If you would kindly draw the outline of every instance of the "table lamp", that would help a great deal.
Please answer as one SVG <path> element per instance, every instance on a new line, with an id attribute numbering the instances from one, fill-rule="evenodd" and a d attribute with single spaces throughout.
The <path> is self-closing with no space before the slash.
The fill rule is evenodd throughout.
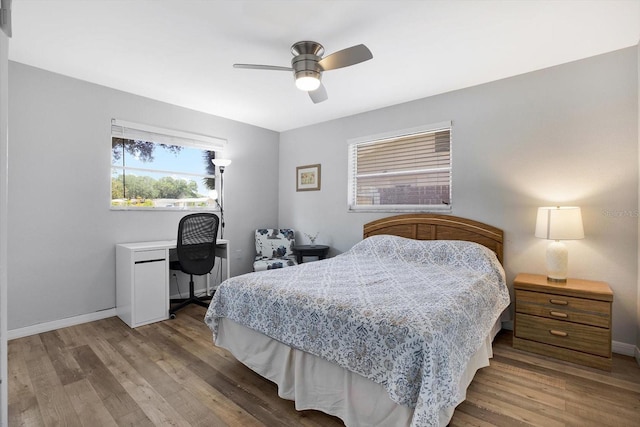
<path id="1" fill-rule="evenodd" d="M 535 237 L 552 240 L 547 247 L 546 256 L 547 280 L 553 282 L 566 282 L 568 269 L 568 251 L 566 246 L 561 240 L 575 240 L 584 238 L 584 233 L 580 207 L 558 207 L 542 207 L 538 208 L 535 233 Z"/>

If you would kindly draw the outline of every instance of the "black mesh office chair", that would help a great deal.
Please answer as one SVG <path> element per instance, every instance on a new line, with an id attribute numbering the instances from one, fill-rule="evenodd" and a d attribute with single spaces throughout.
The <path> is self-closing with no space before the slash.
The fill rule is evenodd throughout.
<path id="1" fill-rule="evenodd" d="M 187 215 L 180 220 L 178 229 L 177 246 L 177 253 L 178 261 L 170 262 L 170 269 L 179 270 L 190 275 L 189 290 L 189 298 L 171 299 L 171 304 L 180 303 L 174 308 L 170 308 L 170 317 L 175 319 L 175 313 L 181 309 L 193 303 L 203 306 L 208 307 L 206 301 L 211 300 L 210 296 L 197 297 L 194 293 L 194 286 L 193 275 L 205 275 L 211 271 L 215 262 L 215 250 L 219 224 L 219 217 L 211 213 L 197 213 Z"/>

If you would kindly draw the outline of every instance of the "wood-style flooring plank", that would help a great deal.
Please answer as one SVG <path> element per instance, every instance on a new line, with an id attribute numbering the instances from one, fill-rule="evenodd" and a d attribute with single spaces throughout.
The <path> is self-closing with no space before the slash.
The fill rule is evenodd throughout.
<path id="1" fill-rule="evenodd" d="M 56 330 L 40 334 L 42 342 L 61 383 L 64 385 L 72 383 L 84 378 L 84 374 L 71 354 L 67 351 L 67 345 L 60 337 Z"/>
<path id="2" fill-rule="evenodd" d="M 223 421 L 205 406 L 197 402 L 197 398 L 189 390 L 169 376 L 156 362 L 155 357 L 149 358 L 136 342 L 132 340 L 120 340 L 112 339 L 108 341 L 122 356 L 125 361 L 175 410 L 182 416 L 189 425 L 198 426 L 223 425 Z"/>
<path id="3" fill-rule="evenodd" d="M 112 427 L 118 425 L 107 409 L 89 381 L 85 379 L 82 379 L 68 384 L 64 386 L 65 391 L 69 397 L 72 405 L 83 425 L 87 427 Z"/>
<path id="4" fill-rule="evenodd" d="M 554 414 L 549 414 L 549 409 L 545 410 L 544 405 L 539 405 L 532 401 L 516 402 L 513 398 L 509 398 L 508 393 L 503 393 L 476 383 L 472 383 L 467 391 L 467 401 L 479 407 L 496 412 L 518 421 L 532 425 L 543 425 L 547 427 L 564 427 L 564 422 L 557 420 Z"/>
<path id="5" fill-rule="evenodd" d="M 286 417 L 282 418 L 280 411 L 289 412 L 292 404 L 285 400 L 274 401 L 269 404 L 267 413 L 263 409 L 266 403 L 260 400 L 256 400 L 256 396 L 277 393 L 275 385 L 269 382 L 265 382 L 264 379 L 232 358 L 221 358 L 213 356 L 212 349 L 216 349 L 212 342 L 212 337 L 210 333 L 203 339 L 200 334 L 192 338 L 193 334 L 189 332 L 189 328 L 174 328 L 175 324 L 167 322 L 155 332 L 166 338 L 171 337 L 178 343 L 181 350 L 185 350 L 197 357 L 201 361 L 191 365 L 192 369 L 206 368 L 215 362 L 218 368 L 216 374 L 216 378 L 221 378 L 217 375 L 227 376 L 227 373 L 233 373 L 237 379 L 231 382 L 237 384 L 232 388 L 225 388 L 217 387 L 215 380 L 211 384 L 223 393 L 232 393 L 236 396 L 243 396 L 247 398 L 242 400 L 245 409 L 268 426 L 280 419 L 285 421 L 279 421 L 282 426 L 299 426 L 308 424 L 310 420 L 302 414 L 290 424 Z M 226 377 L 217 384 L 227 384 Z M 205 377 L 206 373 L 200 372 L 201 376 Z"/>
<path id="6" fill-rule="evenodd" d="M 456 413 L 456 418 L 448 425 L 451 427 L 492 427 L 496 425 L 463 412 L 464 408 L 464 403 L 457 408 Z"/>
<path id="7" fill-rule="evenodd" d="M 539 387 L 536 383 L 524 384 L 514 380 L 512 383 L 508 377 L 498 376 L 494 375 L 486 370 L 479 370 L 474 378 L 474 383 L 481 385 L 490 390 L 495 396 L 502 396 L 508 401 L 519 401 L 526 400 L 544 407 L 553 408 L 561 412 L 566 408 L 566 402 L 560 389 L 550 389 L 546 387 Z"/>
<path id="8" fill-rule="evenodd" d="M 33 386 L 44 425 L 82 426 L 80 420 L 72 405 L 69 397 L 64 390 L 63 385 L 57 375 L 54 367 L 47 355 L 43 354 L 40 357 L 27 360 L 27 367 Z"/>
<path id="9" fill-rule="evenodd" d="M 71 350 L 75 358 L 103 404 L 115 420 L 125 418 L 131 414 L 137 414 L 134 418 L 140 422 L 142 417 L 139 414 L 141 408 L 118 380 L 96 354 L 91 346 L 87 345 L 82 345 Z"/>
<path id="10" fill-rule="evenodd" d="M 338 427 L 344 424 L 338 419 L 318 411 L 296 411 L 293 402 L 278 397 L 276 385 L 247 368 L 226 351 L 213 345 L 211 332 L 203 322 L 205 308 L 193 306 L 179 312 L 176 319 L 131 329 L 116 317 L 9 341 L 8 349 L 9 426 L 154 426 L 158 425 L 236 427 Z M 493 343 L 494 356 L 489 367 L 479 370 L 468 390 L 467 398 L 455 411 L 450 426 L 505 427 L 532 426 L 640 426 L 640 369 L 633 358 L 614 355 L 612 372 L 601 371 L 513 349 L 511 331 L 502 331 Z"/>
<path id="11" fill-rule="evenodd" d="M 8 348 L 8 360 L 12 360 L 8 367 L 8 393 L 11 398 L 8 409 L 10 426 L 44 425 L 29 373 L 26 363 L 26 358 L 22 356 L 27 352 L 27 342 L 25 338 L 21 340 L 15 340 Z"/>
<path id="12" fill-rule="evenodd" d="M 458 405 L 450 422 L 449 426 L 468 425 L 488 426 L 507 427 L 529 427 L 531 425 L 502 413 L 493 408 L 485 408 L 484 405 L 478 405 L 466 400 Z M 462 421 L 459 420 L 462 416 Z"/>
<path id="13" fill-rule="evenodd" d="M 148 361 L 153 361 L 164 374 L 182 387 L 189 390 L 193 397 L 193 401 L 197 402 L 213 416 L 219 420 L 213 425 L 220 426 L 233 426 L 240 425 L 250 427 L 263 425 L 254 418 L 247 414 L 232 400 L 227 398 L 215 388 L 211 386 L 186 366 L 183 360 L 175 357 L 152 344 L 141 339 L 137 339 L 124 342 L 120 342 L 116 346 L 131 356 L 137 352 L 147 357 Z"/>
<path id="14" fill-rule="evenodd" d="M 563 361 L 542 356 L 542 357 L 510 347 L 505 347 L 500 354 L 501 357 L 507 357 L 513 360 L 534 365 L 541 369 L 546 369 L 551 370 L 557 373 L 561 372 L 566 376 L 570 376 L 576 379 L 581 378 L 588 381 L 592 381 L 604 385 L 609 385 L 616 388 L 636 393 L 640 392 L 640 376 L 636 375 L 630 375 L 624 378 L 619 378 L 616 370 L 612 373 L 594 368 L 586 367 Z M 614 361 L 619 361 L 622 357 L 618 355 L 614 355 Z"/>
<path id="15" fill-rule="evenodd" d="M 99 359 L 104 362 L 107 368 L 122 387 L 127 393 L 138 405 L 151 421 L 154 425 L 165 425 L 188 426 L 189 424 L 162 396 L 152 385 L 148 383 L 142 374 L 127 362 L 123 356 L 104 339 L 96 340 L 96 344 L 93 348 Z"/>

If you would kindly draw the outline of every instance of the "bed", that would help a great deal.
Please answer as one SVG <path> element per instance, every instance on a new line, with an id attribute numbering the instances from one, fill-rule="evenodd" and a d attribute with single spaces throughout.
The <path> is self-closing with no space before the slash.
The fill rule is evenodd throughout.
<path id="1" fill-rule="evenodd" d="M 242 363 L 278 385 L 278 396 L 295 401 L 297 410 L 316 409 L 341 418 L 347 426 L 442 426 L 448 423 L 456 406 L 465 399 L 466 390 L 477 370 L 487 365 L 492 354 L 491 343 L 500 326 L 500 315 L 509 306 L 509 296 L 501 263 L 503 255 L 503 231 L 476 221 L 448 215 L 406 214 L 377 220 L 364 225 L 363 240 L 344 253 L 335 257 L 290 268 L 248 274 L 231 278 L 220 285 L 207 311 L 205 322 L 212 330 L 215 344 L 228 350 Z"/>

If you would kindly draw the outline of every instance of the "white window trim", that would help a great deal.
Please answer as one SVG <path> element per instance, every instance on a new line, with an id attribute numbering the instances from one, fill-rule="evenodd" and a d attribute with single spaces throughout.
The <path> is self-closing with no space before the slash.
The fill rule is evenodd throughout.
<path id="1" fill-rule="evenodd" d="M 348 212 L 383 212 L 400 213 L 423 212 L 452 212 L 452 186 L 450 183 L 450 203 L 447 205 L 381 205 L 355 206 L 352 202 L 354 195 L 353 181 L 355 172 L 353 168 L 354 162 L 355 164 L 353 145 L 361 144 L 369 142 L 373 144 L 385 139 L 396 138 L 418 133 L 429 132 L 435 132 L 442 129 L 449 129 L 452 135 L 453 131 L 452 121 L 444 121 L 431 124 L 365 136 L 356 138 L 348 139 L 348 181 L 347 204 Z M 449 169 L 452 170 L 453 166 L 453 153 L 451 153 L 451 165 Z"/>

